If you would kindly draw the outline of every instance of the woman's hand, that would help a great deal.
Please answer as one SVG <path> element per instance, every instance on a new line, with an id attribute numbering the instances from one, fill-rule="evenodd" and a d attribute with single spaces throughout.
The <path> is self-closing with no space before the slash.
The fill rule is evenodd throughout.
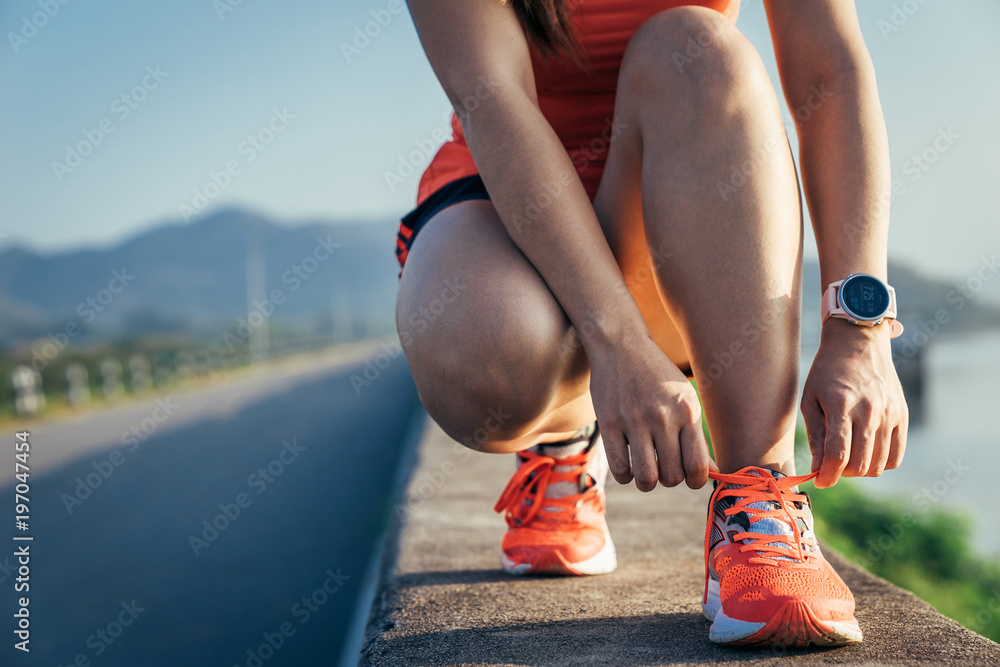
<path id="1" fill-rule="evenodd" d="M 591 368 L 591 392 L 612 475 L 619 483 L 626 484 L 635 478 L 637 489 L 651 491 L 659 481 L 670 488 L 685 480 L 690 488 L 700 488 L 707 482 L 709 470 L 718 470 L 710 457 L 702 428 L 700 404 L 696 392 L 682 372 L 669 359 L 647 334 L 623 344 L 597 351 L 587 350 Z"/>
<path id="2" fill-rule="evenodd" d="M 821 471 L 815 482 L 818 489 L 833 486 L 840 477 L 879 476 L 884 470 L 898 467 L 904 455 L 908 421 L 908 412 L 901 385 L 892 362 L 887 323 L 871 328 L 857 326 L 841 319 L 831 318 L 824 324 L 820 347 L 808 375 L 801 404 L 812 455 L 812 471 Z"/>

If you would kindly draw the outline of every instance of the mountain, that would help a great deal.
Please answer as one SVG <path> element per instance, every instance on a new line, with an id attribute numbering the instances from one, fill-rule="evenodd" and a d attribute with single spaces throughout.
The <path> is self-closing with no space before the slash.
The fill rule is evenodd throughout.
<path id="1" fill-rule="evenodd" d="M 247 317 L 248 256 L 258 283 L 266 286 L 260 297 L 276 297 L 281 303 L 260 303 L 259 311 L 271 311 L 270 326 L 289 330 L 332 331 L 333 315 L 350 316 L 347 327 L 383 333 L 391 329 L 398 271 L 394 255 L 395 223 L 337 223 L 314 221 L 287 227 L 245 210 L 229 209 L 207 216 L 192 224 L 166 223 L 108 248 L 42 254 L 6 243 L 0 255 L 0 346 L 18 346 L 36 338 L 80 328 L 75 340 L 82 343 L 129 335 L 171 332 L 210 338 L 236 329 L 238 317 Z"/>
<path id="2" fill-rule="evenodd" d="M 0 349 L 22 349 L 40 338 L 67 333 L 79 344 L 163 334 L 219 341 L 225 333 L 238 334 L 239 318 L 247 318 L 247 276 L 248 256 L 253 278 L 265 287 L 260 297 L 279 297 L 280 303 L 260 303 L 256 310 L 269 315 L 270 331 L 320 338 L 346 338 L 392 332 L 398 269 L 393 252 L 397 223 L 336 223 L 318 220 L 287 226 L 242 209 L 225 209 L 191 223 L 167 222 L 110 247 L 44 254 L 5 241 L 0 248 Z M 1000 325 L 1000 311 L 970 299 L 958 309 L 953 284 L 922 275 L 910 267 L 890 262 L 889 276 L 898 293 L 900 318 L 908 327 L 944 308 L 953 317 L 942 333 L 952 334 L 975 328 Z M 804 268 L 804 328 L 818 334 L 820 284 L 817 264 L 808 261 Z"/>

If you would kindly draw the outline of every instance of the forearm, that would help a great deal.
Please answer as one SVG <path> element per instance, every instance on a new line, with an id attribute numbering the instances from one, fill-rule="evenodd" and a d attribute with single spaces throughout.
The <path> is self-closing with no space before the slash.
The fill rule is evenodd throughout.
<path id="1" fill-rule="evenodd" d="M 407 0 L 431 66 L 460 117 L 465 137 L 498 213 L 513 240 L 543 278 L 578 332 L 592 361 L 598 351 L 609 350 L 626 335 L 650 336 L 644 320 L 629 292 L 573 164 L 551 126 L 538 109 L 529 45 L 511 3 L 491 2 L 455 2 L 451 0 Z M 481 95 L 484 81 L 489 81 L 489 94 L 484 101 Z M 473 109 L 466 107 L 464 100 L 480 100 Z"/>
<path id="2" fill-rule="evenodd" d="M 513 92 L 494 104 L 485 105 L 463 118 L 463 127 L 469 146 L 496 208 L 511 238 L 542 276 L 580 335 L 584 346 L 590 352 L 608 348 L 626 335 L 649 335 L 641 314 L 630 295 L 575 168 L 560 141 L 533 101 L 526 95 Z"/>
<path id="3" fill-rule="evenodd" d="M 800 154 L 803 183 L 817 241 L 823 287 L 852 273 L 865 272 L 886 280 L 886 271 L 889 212 L 887 195 L 890 187 L 890 172 L 885 124 L 870 63 L 864 62 L 822 83 L 818 90 L 828 93 L 808 119 L 799 122 Z"/>
<path id="4" fill-rule="evenodd" d="M 890 176 L 886 130 L 878 98 L 873 67 L 865 45 L 854 3 L 841 0 L 765 0 L 785 96 L 797 116 L 803 184 L 815 231 L 821 266 L 821 288 L 852 273 L 865 272 L 886 280 Z M 842 474 L 878 476 L 884 470 L 898 466 L 904 452 L 907 418 L 905 400 L 893 366 L 887 325 L 872 327 L 857 326 L 845 319 L 830 317 L 824 323 L 820 347 L 810 369 L 803 392 L 802 407 L 819 488 L 833 486 Z M 818 300 L 819 293 L 805 297 Z"/>

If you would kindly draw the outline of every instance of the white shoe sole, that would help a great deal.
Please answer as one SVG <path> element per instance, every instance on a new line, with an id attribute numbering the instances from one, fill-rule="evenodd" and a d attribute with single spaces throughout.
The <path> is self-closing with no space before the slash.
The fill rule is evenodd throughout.
<path id="1" fill-rule="evenodd" d="M 570 563 L 557 555 L 553 562 L 539 564 L 525 563 L 519 563 L 509 558 L 505 553 L 501 553 L 501 563 L 503 570 L 511 574 L 519 575 L 540 574 L 591 575 L 607 574 L 615 570 L 617 566 L 617 557 L 615 548 L 609 532 L 605 528 L 605 544 L 599 552 L 590 558 L 576 563 Z"/>
<path id="2" fill-rule="evenodd" d="M 766 630 L 768 623 L 743 621 L 727 617 L 722 609 L 719 582 L 709 578 L 707 601 L 702 605 L 703 615 L 712 622 L 709 637 L 711 642 L 723 644 L 770 644 L 786 646 L 830 646 L 860 643 L 864 637 L 856 621 L 851 622 L 820 620 L 802 602 L 788 601 L 778 615 L 786 619 L 773 624 L 771 630 Z"/>

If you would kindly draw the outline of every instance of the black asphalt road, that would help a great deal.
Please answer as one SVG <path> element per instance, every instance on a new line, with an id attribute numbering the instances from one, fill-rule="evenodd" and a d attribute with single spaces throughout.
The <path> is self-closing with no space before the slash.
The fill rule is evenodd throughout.
<path id="1" fill-rule="evenodd" d="M 14 426 L 5 426 L 0 443 L 0 517 L 3 521 L 0 552 L 0 665 L 98 665 L 138 667 L 337 665 L 364 586 L 366 572 L 387 521 L 389 500 L 409 432 L 422 422 L 418 401 L 405 361 L 398 356 L 367 385 L 352 385 L 351 374 L 363 373 L 363 362 L 337 363 L 325 358 L 241 378 L 235 382 L 161 398 L 160 410 L 153 399 L 31 429 L 32 460 L 30 530 L 23 534 L 14 528 Z M 14 549 L 30 543 L 30 655 L 14 649 L 17 567 Z M 12 542 L 13 534 L 34 535 L 34 542 Z"/>

